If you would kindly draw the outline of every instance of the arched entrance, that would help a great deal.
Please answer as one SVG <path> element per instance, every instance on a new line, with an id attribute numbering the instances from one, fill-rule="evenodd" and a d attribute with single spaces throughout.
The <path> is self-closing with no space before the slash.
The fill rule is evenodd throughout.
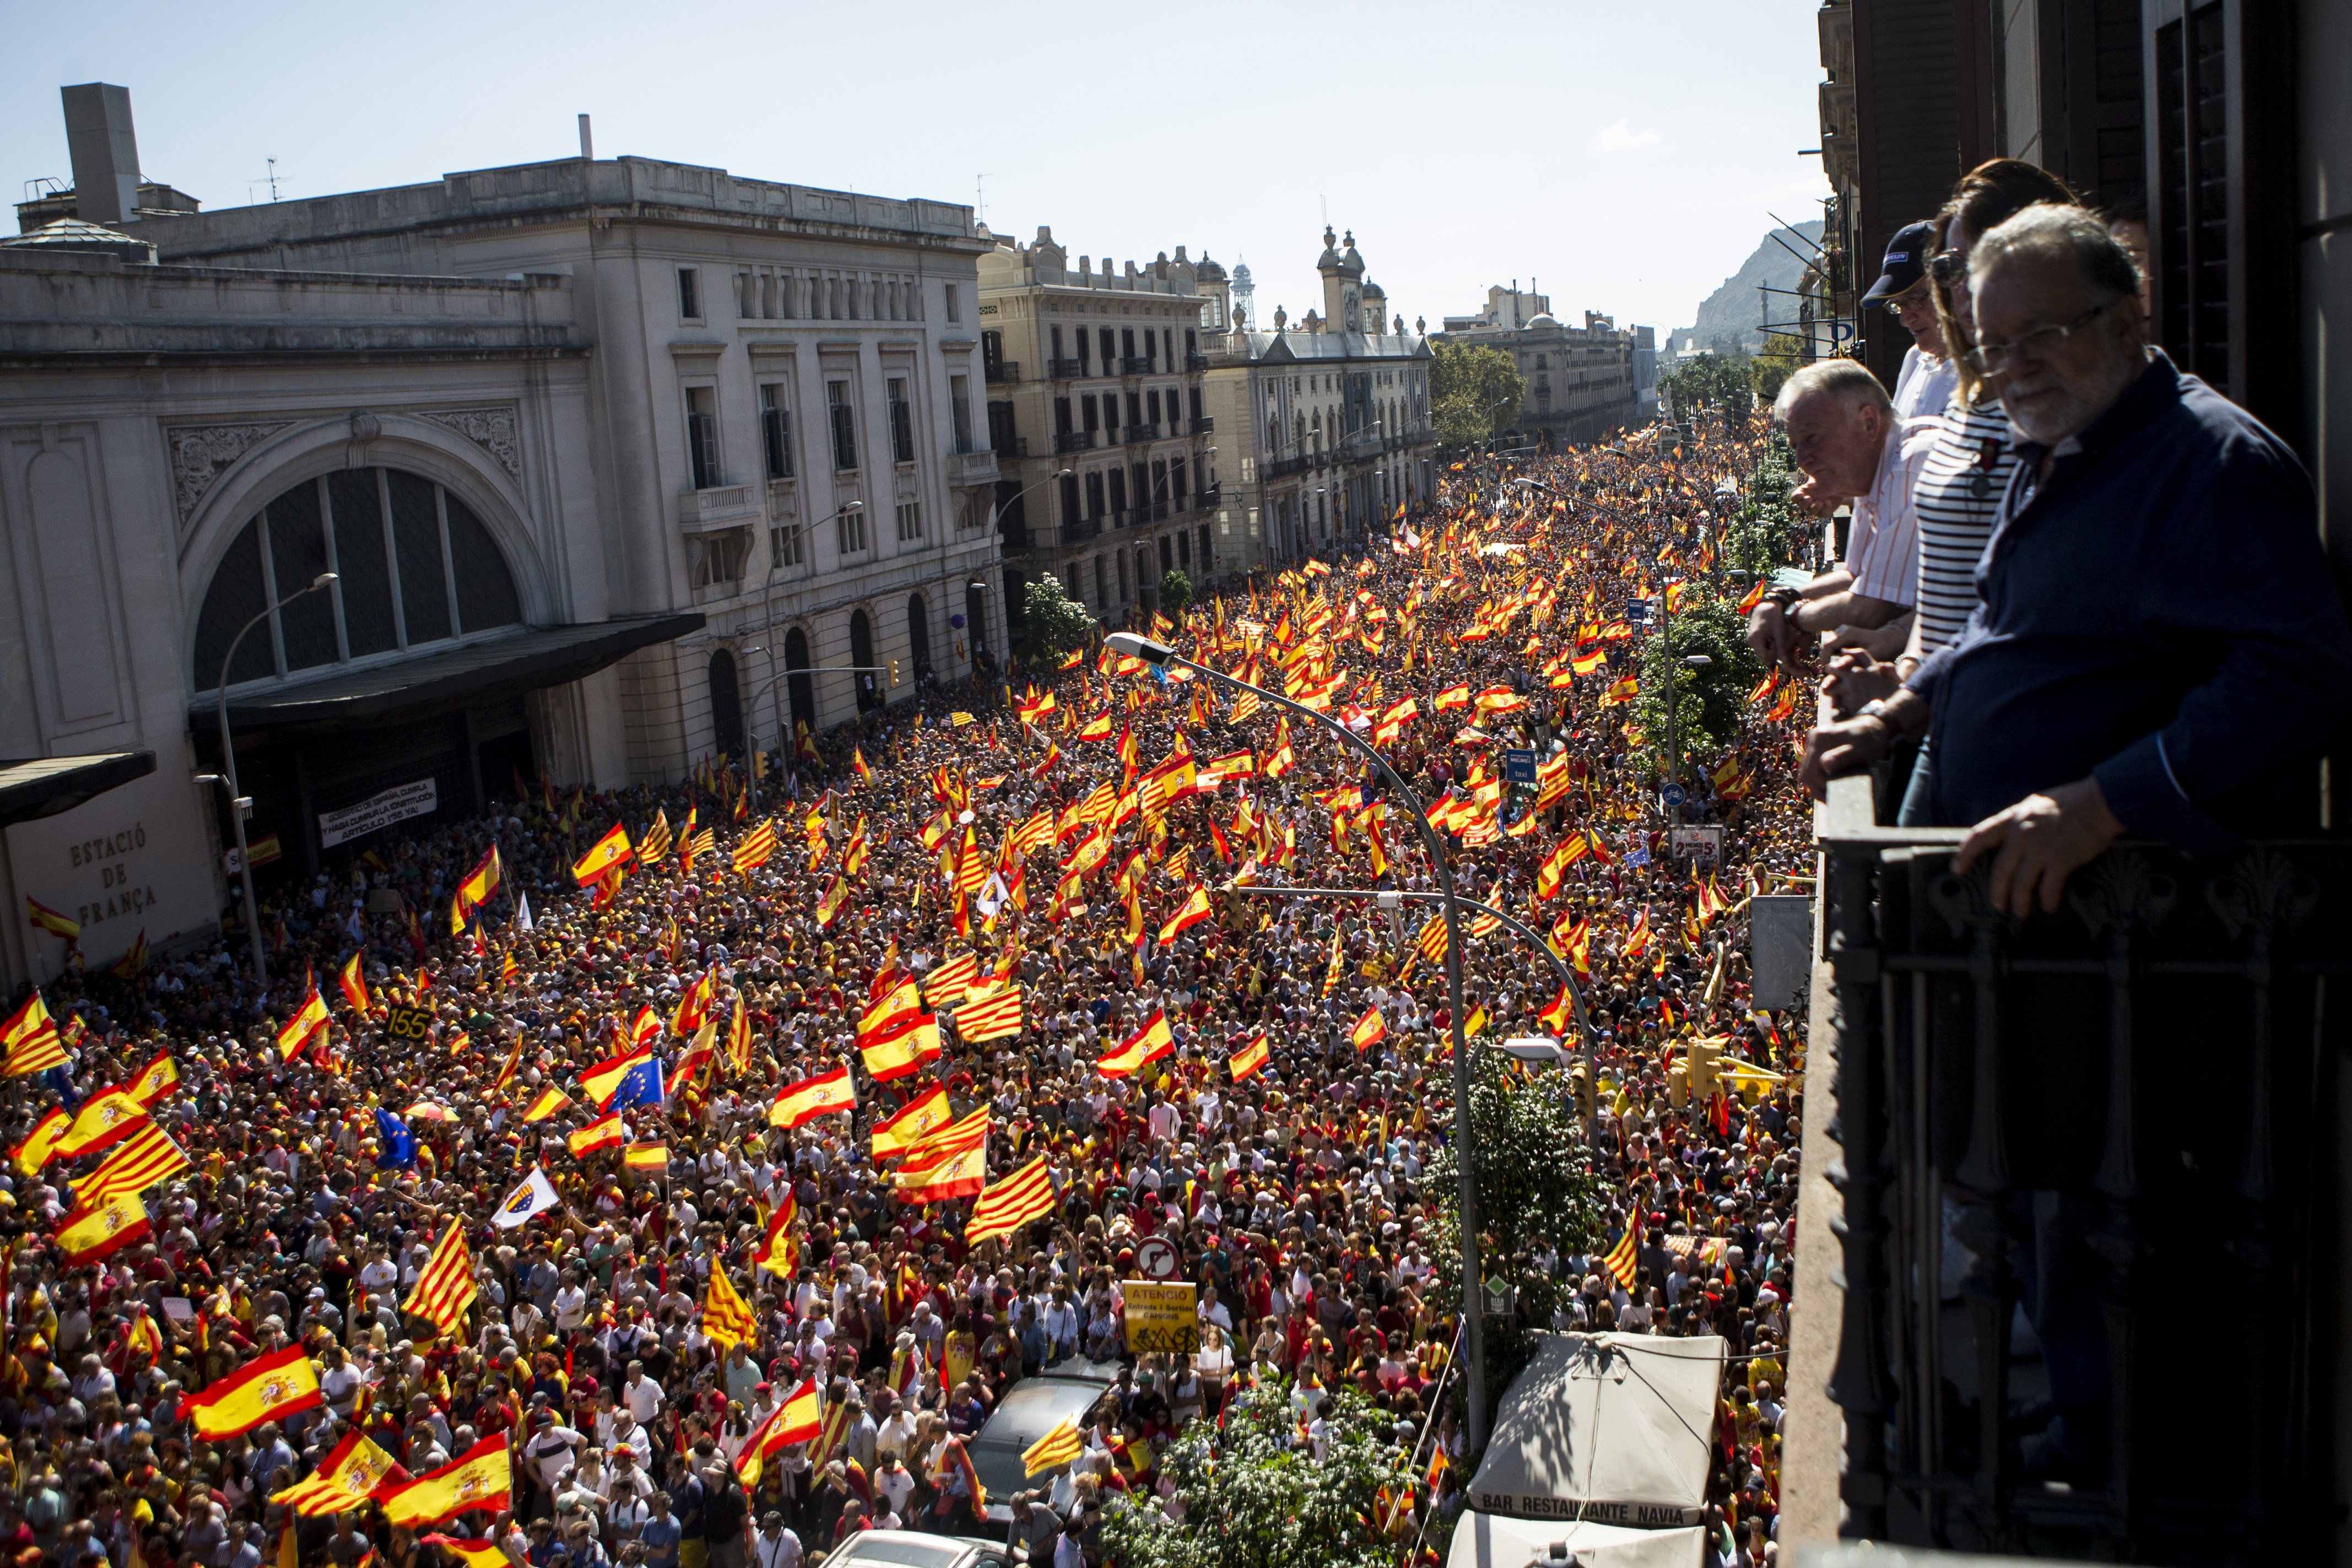
<path id="1" fill-rule="evenodd" d="M 790 628 L 785 638 L 785 666 L 789 672 L 785 681 L 789 700 L 789 721 L 791 735 L 779 745 L 789 753 L 796 752 L 797 739 L 803 726 L 814 732 L 819 722 L 813 677 L 803 672 L 811 666 L 807 637 L 800 627 Z"/>
<path id="2" fill-rule="evenodd" d="M 909 655 L 912 665 L 911 675 L 919 686 L 926 676 L 931 674 L 929 637 L 928 625 L 928 606 L 924 595 L 919 593 L 911 595 L 908 601 L 907 618 Z"/>
<path id="3" fill-rule="evenodd" d="M 861 670 L 855 678 L 858 710 L 862 713 L 881 706 L 884 700 L 882 679 L 871 672 L 877 664 L 871 621 L 866 611 L 861 607 L 853 611 L 850 620 L 851 664 Z"/>
<path id="4" fill-rule="evenodd" d="M 715 749 L 737 762 L 744 761 L 747 752 L 736 662 L 731 652 L 722 647 L 712 654 L 708 664 L 708 680 Z"/>

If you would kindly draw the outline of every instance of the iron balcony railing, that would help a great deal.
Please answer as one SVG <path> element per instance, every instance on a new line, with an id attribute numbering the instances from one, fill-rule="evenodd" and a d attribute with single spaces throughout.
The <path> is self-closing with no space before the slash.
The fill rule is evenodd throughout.
<path id="1" fill-rule="evenodd" d="M 1000 437 L 994 443 L 993 448 L 1000 460 L 1011 460 L 1026 458 L 1029 455 L 1026 437 Z"/>
<path id="2" fill-rule="evenodd" d="M 1047 374 L 1050 379 L 1061 380 L 1080 377 L 1090 374 L 1086 362 L 1071 358 L 1052 358 L 1047 361 Z"/>
<path id="3" fill-rule="evenodd" d="M 1194 416 L 1190 422 L 1190 434 L 1195 437 L 1213 433 L 1214 424 L 1213 416 Z"/>
<path id="4" fill-rule="evenodd" d="M 987 384 L 1003 384 L 1017 383 L 1022 379 L 1020 364 L 1016 362 L 1000 361 L 984 364 L 984 377 Z"/>
<path id="5" fill-rule="evenodd" d="M 1057 453 L 1077 452 L 1092 449 L 1096 445 L 1096 436 L 1094 432 L 1081 431 L 1063 431 L 1055 436 L 1055 449 Z"/>
<path id="6" fill-rule="evenodd" d="M 1008 554 L 1053 550 L 1080 544 L 1097 538 L 1102 531 L 1102 519 L 1076 519 L 1057 525 L 1030 525 L 1009 534 L 1003 541 L 1002 547 Z"/>
<path id="7" fill-rule="evenodd" d="M 1119 362 L 1119 374 L 1123 376 L 1135 376 L 1155 373 L 1156 362 L 1148 356 L 1123 356 Z"/>
<path id="8" fill-rule="evenodd" d="M 2352 969 L 2352 845 L 2318 840 L 2263 842 L 2206 859 L 2126 841 L 2073 876 L 2061 910 L 2017 921 L 1992 908 L 1985 868 L 1951 871 L 1958 832 L 1874 826 L 1867 779 L 1840 781 L 1819 817 L 1822 944 L 1834 982 L 1833 1083 L 1843 1292 L 1830 1395 L 1843 1410 L 1845 1532 L 1899 1544 L 2128 1562 L 2279 1563 L 2334 1560 L 2333 1365 L 2346 1328 L 2339 1304 L 2336 1073 L 2344 1006 L 2324 1007 L 2329 980 Z"/>
<path id="9" fill-rule="evenodd" d="M 1204 510 L 1213 508 L 1220 504 L 1222 500 L 1222 486 L 1220 481 L 1195 492 L 1194 502 L 1196 509 Z"/>
<path id="10" fill-rule="evenodd" d="M 1307 454 L 1297 454 L 1289 457 L 1277 458 L 1265 465 L 1265 471 L 1269 478 L 1277 479 L 1304 471 L 1314 459 Z"/>
<path id="11" fill-rule="evenodd" d="M 1188 351 L 1184 356 L 1184 367 L 1187 373 L 1204 372 L 1208 367 L 1208 357 L 1204 353 Z"/>
<path id="12" fill-rule="evenodd" d="M 1147 422 L 1130 424 L 1125 427 L 1125 439 L 1129 443 L 1150 442 L 1159 438 L 1160 427 L 1158 424 Z"/>

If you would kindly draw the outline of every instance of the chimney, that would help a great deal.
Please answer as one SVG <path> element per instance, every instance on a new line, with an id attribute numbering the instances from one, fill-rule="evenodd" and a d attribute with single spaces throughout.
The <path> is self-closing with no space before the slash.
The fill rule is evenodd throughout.
<path id="1" fill-rule="evenodd" d="M 122 224 L 136 221 L 140 169 L 128 89 L 120 86 L 96 82 L 60 88 L 75 185 L 76 216 L 83 221 L 97 224 Z"/>

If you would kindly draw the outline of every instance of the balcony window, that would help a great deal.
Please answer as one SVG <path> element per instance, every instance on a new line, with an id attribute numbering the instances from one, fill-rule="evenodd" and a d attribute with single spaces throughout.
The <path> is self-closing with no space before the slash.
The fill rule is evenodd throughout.
<path id="1" fill-rule="evenodd" d="M 717 487 L 725 483 L 720 468 L 715 410 L 715 390 L 709 387 L 687 388 L 687 437 L 693 488 L 699 490 Z"/>
<path id="2" fill-rule="evenodd" d="M 761 433 L 766 478 L 771 481 L 793 479 L 794 475 L 789 409 L 783 405 L 782 386 L 772 384 L 761 386 Z"/>
<path id="3" fill-rule="evenodd" d="M 827 383 L 827 401 L 835 471 L 853 471 L 858 468 L 854 414 L 850 400 L 848 382 L 835 379 Z"/>
<path id="4" fill-rule="evenodd" d="M 911 406 L 907 398 L 907 382 L 902 378 L 890 378 L 887 383 L 894 463 L 912 463 L 915 458 L 911 417 Z"/>

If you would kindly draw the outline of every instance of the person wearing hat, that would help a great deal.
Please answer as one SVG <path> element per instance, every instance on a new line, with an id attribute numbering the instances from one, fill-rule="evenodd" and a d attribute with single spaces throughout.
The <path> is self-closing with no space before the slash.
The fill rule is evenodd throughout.
<path id="1" fill-rule="evenodd" d="M 1937 224 L 1924 220 L 1900 228 L 1890 241 L 1883 258 L 1881 275 L 1862 297 L 1864 307 L 1883 309 L 1900 321 L 1915 341 L 1906 353 L 1892 398 L 1897 419 L 1906 422 L 1939 419 L 1958 384 L 1958 373 L 1947 349 L 1936 312 L 1933 287 L 1927 263 L 1937 248 Z"/>
<path id="2" fill-rule="evenodd" d="M 803 1559 L 803 1550 L 799 1535 L 788 1527 L 782 1512 L 772 1510 L 761 1515 L 758 1531 L 751 1542 L 751 1568 L 799 1568 Z"/>

